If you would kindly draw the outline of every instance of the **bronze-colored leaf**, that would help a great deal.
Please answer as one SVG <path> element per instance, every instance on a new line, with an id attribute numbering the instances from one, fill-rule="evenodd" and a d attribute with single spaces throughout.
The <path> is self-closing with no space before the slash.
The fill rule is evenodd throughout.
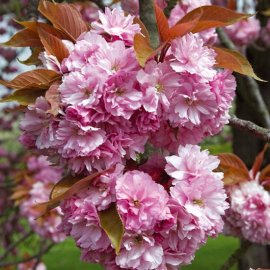
<path id="1" fill-rule="evenodd" d="M 43 47 L 43 46 L 39 38 L 38 34 L 28 29 L 24 29 L 14 34 L 16 35 L 12 36 L 10 40 L 1 44 L 1 45 L 5 46 L 18 47 Z"/>
<path id="2" fill-rule="evenodd" d="M 68 57 L 69 56 L 69 52 L 68 50 L 62 41 L 62 40 L 55 36 L 47 32 L 41 28 L 38 28 L 38 33 L 41 41 L 44 46 L 45 50 L 48 55 L 52 55 L 56 57 L 59 62 L 61 63 L 63 59 Z"/>
<path id="3" fill-rule="evenodd" d="M 217 155 L 220 160 L 220 164 L 217 170 L 224 173 L 224 177 L 223 180 L 225 185 L 232 185 L 237 184 L 241 182 L 249 181 L 250 179 L 249 172 L 246 166 L 242 160 L 240 158 L 235 155 L 231 153 L 223 153 Z"/>
<path id="4" fill-rule="evenodd" d="M 4 86 L 18 90 L 27 88 L 40 89 L 48 89 L 48 87 L 55 81 L 57 80 L 62 76 L 56 72 L 52 70 L 42 69 L 35 69 L 37 70 L 28 71 L 21 74 L 16 77 L 12 80 L 10 81 L 6 81 L 0 80 L 0 84 L 4 85 Z"/>
<path id="5" fill-rule="evenodd" d="M 261 79 L 255 74 L 253 69 L 251 65 L 247 59 L 242 55 L 239 52 L 228 49 L 215 47 L 211 47 L 215 50 L 216 54 L 216 67 L 229 69 L 229 70 L 245 75 L 252 77 L 257 80 L 260 81 L 265 81 Z"/>
<path id="6" fill-rule="evenodd" d="M 260 169 L 263 162 L 264 157 L 265 153 L 268 148 L 268 144 L 265 144 L 264 148 L 262 150 L 256 157 L 251 170 L 254 178 L 255 178 L 255 177 Z"/>
<path id="7" fill-rule="evenodd" d="M 78 10 L 74 6 L 64 3 L 52 3 L 45 0 L 41 0 L 38 9 L 53 25 L 56 28 L 60 30 L 69 37 L 71 41 L 75 42 L 78 37 L 83 33 L 88 31 L 89 27 L 87 23 L 83 20 L 82 16 Z"/>

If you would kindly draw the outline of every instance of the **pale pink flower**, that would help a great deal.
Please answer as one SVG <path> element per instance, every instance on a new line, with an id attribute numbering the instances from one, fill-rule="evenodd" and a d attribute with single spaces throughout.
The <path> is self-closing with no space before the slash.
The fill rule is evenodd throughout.
<path id="1" fill-rule="evenodd" d="M 202 123 L 203 117 L 212 118 L 213 115 L 217 110 L 216 96 L 212 92 L 209 84 L 204 82 L 200 77 L 192 75 L 184 74 L 179 81 L 180 86 L 177 92 L 173 95 L 169 114 L 169 119 L 172 123 L 176 124 L 180 124 L 182 126 L 198 125 Z"/>
<path id="2" fill-rule="evenodd" d="M 258 182 L 257 180 L 252 180 L 250 181 L 244 182 L 234 186 L 232 186 L 227 189 L 229 197 L 230 209 L 226 211 L 225 222 L 225 233 L 234 235 L 245 239 L 251 242 L 261 244 L 268 244 L 270 241 L 270 197 L 269 192 L 264 189 Z"/>
<path id="3" fill-rule="evenodd" d="M 123 218 L 126 229 L 138 232 L 153 229 L 158 222 L 165 219 L 168 209 L 166 205 L 169 197 L 164 188 L 160 185 L 154 182 L 148 174 L 136 170 L 127 172 L 116 181 L 116 190 L 117 206 L 120 213 Z"/>
<path id="4" fill-rule="evenodd" d="M 168 110 L 170 104 L 170 100 L 174 91 L 176 91 L 179 87 L 179 75 L 174 72 L 170 67 L 167 62 L 159 63 L 153 61 L 149 61 L 146 65 L 144 69 L 139 71 L 137 75 L 137 79 L 141 85 L 144 94 L 143 103 L 144 108 L 147 112 L 156 113 L 158 110 L 160 114 L 164 110 Z"/>
<path id="5" fill-rule="evenodd" d="M 28 135 L 35 140 L 35 144 L 38 149 L 50 148 L 55 146 L 56 133 L 57 125 L 58 125 L 57 121 L 51 114 L 47 112 L 51 107 L 44 97 L 38 97 L 34 105 L 29 105 L 26 110 L 24 118 L 21 120 L 20 125 L 21 130 L 23 130 L 25 135 Z"/>
<path id="6" fill-rule="evenodd" d="M 18 264 L 18 270 L 31 270 L 35 267 L 36 270 L 47 270 L 47 269 L 46 265 L 42 262 L 39 262 L 36 266 L 37 261 L 36 260 L 33 260 L 23 263 Z"/>
<path id="7" fill-rule="evenodd" d="M 215 76 L 217 72 L 214 68 L 216 54 L 213 49 L 209 48 L 203 44 L 203 40 L 193 34 L 188 34 L 184 36 L 176 39 L 172 41 L 171 46 L 171 50 L 173 57 L 170 64 L 174 71 L 178 72 L 182 72 L 186 71 L 192 74 L 197 74 L 206 79 L 207 80 L 211 79 Z"/>
<path id="8" fill-rule="evenodd" d="M 184 180 L 190 181 L 190 182 L 195 180 L 198 178 L 206 176 L 206 178 L 211 175 L 213 171 L 217 168 L 219 164 L 219 159 L 215 156 L 209 155 L 208 149 L 201 151 L 200 147 L 196 145 L 187 145 L 184 147 L 179 147 L 178 151 L 178 155 L 170 156 L 166 157 L 167 164 L 164 170 L 174 179 L 172 184 L 176 184 Z M 215 173 L 221 179 L 222 175 Z"/>
<path id="9" fill-rule="evenodd" d="M 140 29 L 141 30 L 139 25 L 133 23 L 134 17 L 135 16 L 129 15 L 125 16 L 124 12 L 120 10 L 115 8 L 116 9 L 110 10 L 109 8 L 105 8 L 105 13 L 99 12 L 99 18 L 100 22 L 93 22 L 91 26 L 93 27 L 92 31 L 99 34 L 107 34 L 111 36 L 112 40 L 116 40 L 120 39 L 124 41 L 128 45 L 132 45 L 133 43 L 133 38 L 136 33 L 140 33 Z"/>
<path id="10" fill-rule="evenodd" d="M 156 243 L 153 237 L 141 234 L 135 235 L 126 235 L 123 240 L 123 246 L 118 256 L 116 256 L 116 263 L 122 268 L 128 269 L 145 270 L 156 269 L 162 263 L 163 257 L 163 250 L 160 244 Z"/>
<path id="11" fill-rule="evenodd" d="M 224 215 L 225 211 L 228 207 L 226 200 L 226 196 L 225 191 L 223 188 L 222 177 L 219 173 L 214 173 L 211 175 L 199 176 L 191 181 L 184 180 L 177 182 L 177 184 L 170 189 L 171 196 L 190 214 L 194 216 L 198 221 L 199 226 L 210 236 L 215 236 L 222 231 L 223 226 L 223 222 L 221 216 Z"/>
<path id="12" fill-rule="evenodd" d="M 122 76 L 117 76 L 113 78 L 107 82 L 104 88 L 104 95 L 103 95 L 105 107 L 108 113 L 110 113 L 115 116 L 121 116 L 127 119 L 129 119 L 133 113 L 141 107 L 142 93 L 136 89 L 136 82 L 130 78 L 130 74 L 122 74 Z"/>
<path id="13" fill-rule="evenodd" d="M 95 75 L 95 69 L 91 73 L 83 74 L 81 72 L 75 71 L 63 76 L 63 81 L 59 89 L 61 96 L 61 101 L 65 104 L 75 105 L 85 107 L 83 108 L 88 108 L 98 104 L 100 98 L 102 94 L 101 89 L 101 84 L 103 83 L 101 79 L 98 75 Z"/>

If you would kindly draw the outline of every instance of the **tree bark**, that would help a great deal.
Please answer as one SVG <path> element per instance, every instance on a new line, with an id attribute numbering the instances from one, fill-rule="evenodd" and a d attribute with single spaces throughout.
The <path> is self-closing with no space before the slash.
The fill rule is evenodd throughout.
<path id="1" fill-rule="evenodd" d="M 250 168 L 256 156 L 261 150 L 263 148 L 264 142 L 248 132 L 239 130 L 233 129 L 233 150 L 247 165 Z M 253 244 L 246 254 L 239 260 L 239 270 L 248 270 L 250 267 L 255 269 L 260 268 L 270 269 L 270 247 L 268 246 L 257 245 Z M 247 48 L 247 55 L 255 71 L 259 77 L 270 80 L 270 50 L 261 51 L 253 47 Z M 262 126 L 260 116 L 254 112 L 254 109 L 247 105 L 240 93 L 245 91 L 247 84 L 246 79 L 242 77 L 238 79 L 238 93 L 236 101 L 236 114 L 238 118 L 249 120 L 257 124 Z M 259 82 L 260 91 L 268 109 L 270 108 L 270 82 Z M 270 1 L 266 0 L 259 1 L 258 8 L 260 10 L 270 8 Z M 268 151 L 265 158 L 263 166 L 267 163 L 270 164 L 270 156 Z M 265 25 L 265 17 L 260 18 L 262 25 Z"/>

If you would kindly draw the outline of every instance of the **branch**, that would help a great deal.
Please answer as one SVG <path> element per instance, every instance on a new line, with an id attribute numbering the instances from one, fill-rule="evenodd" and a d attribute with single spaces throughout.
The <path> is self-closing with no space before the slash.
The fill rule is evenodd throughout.
<path id="1" fill-rule="evenodd" d="M 266 105 L 261 94 L 260 89 L 258 84 L 253 78 L 247 76 L 243 77 L 246 81 L 248 87 L 243 90 L 245 91 L 241 91 L 241 94 L 247 103 L 253 108 L 255 112 L 258 116 L 258 118 L 263 126 L 267 128 L 270 128 L 270 115 Z M 227 48 L 233 50 L 237 51 L 237 48 L 224 31 L 224 30 L 219 28 L 217 31 L 220 40 L 222 45 Z M 237 77 L 240 76 L 237 73 Z"/>
<path id="2" fill-rule="evenodd" d="M 147 0 L 139 0 L 140 16 L 141 21 L 143 22 L 147 29 L 150 35 L 150 38 L 151 44 L 153 48 L 157 48 L 159 44 L 159 36 L 157 26 L 155 13 L 153 3 L 155 1 Z"/>
<path id="3" fill-rule="evenodd" d="M 242 242 L 241 246 L 233 253 L 225 263 L 221 266 L 220 270 L 228 270 L 232 267 L 238 262 L 239 258 L 241 258 L 247 251 L 251 245 L 251 243 L 246 241 L 244 242 Z"/>
<path id="4" fill-rule="evenodd" d="M 4 259 L 8 256 L 9 252 L 13 250 L 16 247 L 23 242 L 29 237 L 30 237 L 33 232 L 31 231 L 30 231 L 25 234 L 18 240 L 7 247 L 4 254 L 0 257 L 0 261 Z"/>
<path id="5" fill-rule="evenodd" d="M 267 142 L 270 142 L 270 129 L 268 129 L 261 127 L 250 121 L 240 119 L 233 115 L 231 115 L 231 117 L 229 121 L 229 125 L 236 128 L 241 130 L 245 130 L 250 132 L 256 136 Z"/>
<path id="6" fill-rule="evenodd" d="M 54 243 L 51 244 L 40 250 L 40 252 L 32 256 L 21 260 L 5 262 L 0 262 L 0 268 L 3 267 L 16 265 L 34 260 L 40 257 L 40 254 L 44 254 L 48 252 L 54 245 Z"/>

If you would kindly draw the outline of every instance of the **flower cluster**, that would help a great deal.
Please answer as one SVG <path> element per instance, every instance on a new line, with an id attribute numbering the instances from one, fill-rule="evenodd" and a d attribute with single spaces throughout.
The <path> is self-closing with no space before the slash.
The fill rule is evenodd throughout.
<path id="1" fill-rule="evenodd" d="M 125 170 L 121 164 L 117 165 L 113 171 L 107 172 L 97 179 L 88 187 L 62 203 L 62 209 L 64 216 L 61 228 L 75 240 L 77 245 L 82 251 L 82 259 L 87 261 L 100 263 L 104 265 L 107 270 L 114 269 L 136 269 L 140 270 L 155 269 L 163 270 L 168 269 L 178 269 L 179 265 L 188 264 L 192 260 L 197 249 L 206 242 L 208 236 L 215 236 L 222 231 L 223 225 L 222 216 L 227 207 L 226 196 L 222 181 L 222 173 L 212 172 L 220 164 L 217 158 L 209 155 L 208 151 L 201 151 L 199 146 L 188 145 L 180 147 L 177 155 L 164 157 L 155 154 L 146 163 L 130 170 Z M 98 212 L 109 208 L 113 204 L 115 204 L 123 222 L 125 231 L 119 254 L 116 255 L 107 236 L 101 227 Z"/>
<path id="2" fill-rule="evenodd" d="M 173 154 L 180 145 L 199 143 L 205 137 L 219 132 L 228 120 L 228 112 L 235 92 L 236 84 L 234 78 L 229 70 L 219 70 L 215 68 L 215 54 L 214 50 L 206 46 L 204 39 L 198 35 L 191 33 L 171 41 L 171 46 L 162 63 L 150 58 L 143 69 L 139 64 L 136 58 L 133 43 L 134 34 L 141 33 L 140 25 L 134 22 L 134 17 L 130 15 L 125 16 L 121 10 L 115 9 L 111 10 L 107 8 L 104 13 L 99 12 L 99 21 L 93 22 L 91 30 L 81 35 L 74 45 L 65 41 L 70 53 L 61 63 L 45 54 L 43 58 L 45 67 L 53 68 L 64 75 L 59 89 L 60 95 L 60 110 L 56 116 L 49 113 L 50 105 L 44 97 L 39 97 L 33 105 L 29 106 L 21 123 L 22 134 L 21 142 L 30 148 L 35 148 L 45 151 L 52 155 L 58 155 L 75 173 L 88 172 L 109 168 L 118 163 L 124 163 L 129 159 L 135 160 L 138 154 L 144 153 L 146 142 Z"/>
<path id="3" fill-rule="evenodd" d="M 225 225 L 224 232 L 228 234 L 242 238 L 254 243 L 263 244 L 270 244 L 270 195 L 268 191 L 264 189 L 264 188 L 259 181 L 259 173 L 252 180 L 235 185 L 227 188 L 228 198 L 229 196 L 230 207 L 227 211 L 225 217 Z"/>
<path id="4" fill-rule="evenodd" d="M 52 240 L 54 242 L 60 242 L 65 239 L 65 235 L 57 229 L 62 220 L 60 208 L 57 208 L 37 220 L 36 219 L 40 216 L 40 212 L 35 208 L 36 204 L 48 201 L 52 187 L 62 178 L 62 171 L 60 168 L 51 166 L 52 165 L 45 156 L 30 156 L 27 161 L 27 174 L 24 174 L 24 177 L 16 188 L 14 195 L 19 193 L 21 194 L 25 194 L 24 198 L 20 198 L 20 209 L 21 215 L 27 219 L 31 228 L 32 228 L 34 232 L 44 238 Z"/>

